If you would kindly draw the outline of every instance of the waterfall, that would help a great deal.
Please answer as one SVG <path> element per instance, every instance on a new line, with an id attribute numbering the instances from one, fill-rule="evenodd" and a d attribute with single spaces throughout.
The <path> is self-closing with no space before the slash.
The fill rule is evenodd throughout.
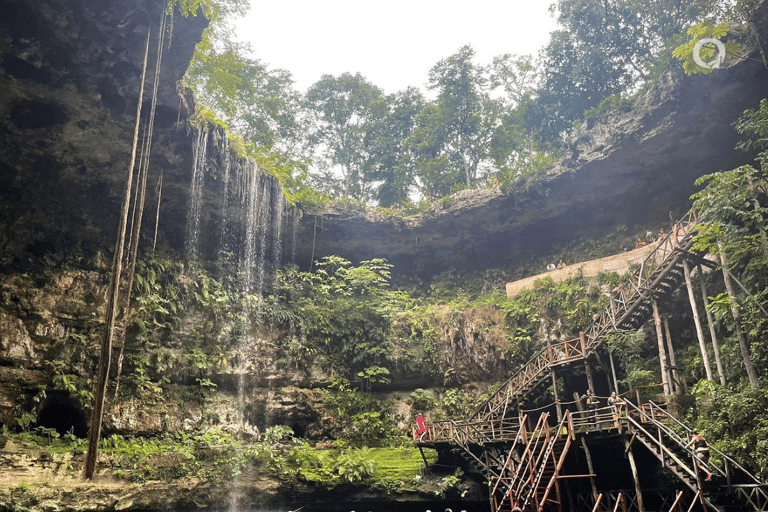
<path id="1" fill-rule="evenodd" d="M 272 196 L 273 205 L 272 209 L 273 213 L 272 234 L 273 251 L 272 260 L 275 271 L 281 266 L 282 254 L 282 227 L 284 216 L 285 203 L 283 191 L 279 184 L 274 184 L 272 188 L 273 189 Z"/>
<path id="2" fill-rule="evenodd" d="M 299 223 L 300 217 L 300 211 L 296 205 L 291 206 L 292 229 L 291 238 L 291 263 L 296 265 L 296 242 Z"/>
<path id="3" fill-rule="evenodd" d="M 237 401 L 239 430 L 244 433 L 252 427 L 245 416 L 246 398 L 250 383 L 261 381 L 258 365 L 254 359 L 258 341 L 253 328 L 261 313 L 261 297 L 267 283 L 267 276 L 278 270 L 284 259 L 283 251 L 285 246 L 282 239 L 287 215 L 285 196 L 277 180 L 259 170 L 253 161 L 239 156 L 232 150 L 226 137 L 212 136 L 208 126 L 198 128 L 192 150 L 193 169 L 187 221 L 186 251 L 191 276 L 196 265 L 200 265 L 210 255 L 217 255 L 220 280 L 230 295 L 241 300 L 242 306 L 237 316 L 241 319 L 234 330 L 235 338 L 224 340 L 230 342 L 234 356 L 234 371 L 237 383 Z M 296 238 L 299 210 L 293 206 L 291 210 L 291 260 L 295 262 Z M 203 207 L 204 193 L 219 193 L 218 212 L 207 211 Z M 237 487 L 236 483 L 230 494 L 229 511 L 238 511 Z M 218 233 L 206 233 L 204 229 L 216 226 Z M 210 222 L 219 213 L 218 222 Z M 270 379 L 268 393 L 273 393 Z"/>
<path id="4" fill-rule="evenodd" d="M 187 252 L 188 264 L 191 270 L 199 256 L 200 220 L 205 172 L 207 161 L 207 153 L 209 129 L 207 123 L 198 128 L 195 142 L 192 149 L 193 157 L 192 179 L 188 213 L 187 218 Z"/>

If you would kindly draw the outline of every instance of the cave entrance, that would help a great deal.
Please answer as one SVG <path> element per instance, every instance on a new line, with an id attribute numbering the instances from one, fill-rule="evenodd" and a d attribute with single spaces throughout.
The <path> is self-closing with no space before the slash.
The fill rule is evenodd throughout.
<path id="1" fill-rule="evenodd" d="M 88 425 L 84 414 L 73 399 L 69 395 L 62 393 L 49 393 L 38 414 L 36 425 L 56 430 L 61 436 L 70 431 L 79 438 L 86 438 L 88 431 Z"/>
<path id="2" fill-rule="evenodd" d="M 306 436 L 306 432 L 307 426 L 306 424 L 295 423 L 291 425 L 294 435 L 294 437 L 299 438 L 303 438 Z"/>

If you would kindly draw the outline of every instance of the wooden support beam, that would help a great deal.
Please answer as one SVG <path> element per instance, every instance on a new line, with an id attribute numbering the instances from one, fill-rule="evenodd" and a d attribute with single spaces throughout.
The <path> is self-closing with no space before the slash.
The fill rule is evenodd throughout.
<path id="1" fill-rule="evenodd" d="M 603 496 L 602 494 L 599 494 L 597 498 L 595 500 L 595 504 L 592 510 L 592 512 L 597 512 L 601 510 L 601 504 Z"/>
<path id="2" fill-rule="evenodd" d="M 688 510 L 688 512 L 692 512 L 701 495 L 701 491 L 699 490 L 692 501 L 690 506 Z M 706 505 L 704 508 L 705 512 L 706 510 Z"/>
<path id="3" fill-rule="evenodd" d="M 670 361 L 671 371 L 676 387 L 677 394 L 679 395 L 687 393 L 687 386 L 685 382 L 684 374 L 682 373 L 677 365 L 676 360 L 675 353 L 672 341 L 671 331 L 669 325 L 668 315 L 666 312 L 662 317 L 664 330 Z"/>
<path id="4" fill-rule="evenodd" d="M 588 357 L 584 362 L 584 366 L 588 384 L 588 388 L 595 392 L 595 388 L 594 379 L 592 368 L 589 362 Z"/>
<path id="5" fill-rule="evenodd" d="M 631 446 L 631 443 L 625 436 L 626 450 L 628 457 L 634 480 L 638 506 L 639 512 L 645 512 L 644 503 L 643 505 L 642 489 L 640 485 L 639 479 L 639 475 Z"/>
<path id="6" fill-rule="evenodd" d="M 655 298 L 652 298 L 651 300 L 656 331 L 659 354 L 660 367 L 664 393 L 666 395 L 670 395 L 671 391 L 669 375 L 669 371 L 666 352 L 658 306 Z"/>
<path id="7" fill-rule="evenodd" d="M 556 370 L 552 369 L 551 374 L 552 379 L 552 383 L 554 394 L 558 423 L 562 422 L 563 416 L 562 406 L 558 389 L 558 382 Z"/>
<path id="8" fill-rule="evenodd" d="M 595 481 L 594 477 L 595 473 L 591 457 L 591 453 L 585 439 L 582 435 L 581 440 L 582 446 L 585 452 L 589 473 L 590 471 L 590 480 L 593 496 L 597 506 L 599 498 Z"/>
<path id="9" fill-rule="evenodd" d="M 686 286 L 688 293 L 689 301 L 693 316 L 700 350 L 706 374 L 708 380 L 714 381 L 705 341 L 703 329 L 693 288 L 691 276 L 690 266 L 687 260 L 683 258 L 683 267 L 685 276 Z M 673 366 L 676 363 L 672 362 Z"/>
<path id="10" fill-rule="evenodd" d="M 745 334 L 741 328 L 741 314 L 736 295 L 727 266 L 727 259 L 725 255 L 722 251 L 722 243 L 720 243 L 720 257 L 722 265 L 722 271 L 725 285 L 728 296 L 732 299 L 731 304 L 731 310 L 734 320 L 734 324 L 745 369 L 751 386 L 755 389 L 758 385 L 758 377 L 751 360 L 751 356 L 749 346 L 749 342 Z"/>
<path id="11" fill-rule="evenodd" d="M 725 387 L 727 384 L 720 356 L 719 344 L 717 340 L 717 336 L 714 321 L 711 312 L 708 307 L 708 296 L 701 266 L 698 266 L 698 279 L 701 291 L 702 298 L 713 348 L 716 365 L 721 385 Z"/>
<path id="12" fill-rule="evenodd" d="M 617 394 L 620 394 L 619 387 L 614 360 L 611 350 L 608 351 L 612 377 L 613 379 L 613 387 Z"/>
<path id="13" fill-rule="evenodd" d="M 425 465 L 425 469 L 427 469 L 429 468 L 429 464 L 426 458 L 421 446 L 417 446 L 419 450 Z"/>
<path id="14" fill-rule="evenodd" d="M 684 491 L 680 490 L 679 489 L 676 493 L 676 498 L 671 507 L 669 511 L 670 512 L 674 512 L 678 507 L 679 509 L 679 504 L 681 499 L 684 494 Z"/>

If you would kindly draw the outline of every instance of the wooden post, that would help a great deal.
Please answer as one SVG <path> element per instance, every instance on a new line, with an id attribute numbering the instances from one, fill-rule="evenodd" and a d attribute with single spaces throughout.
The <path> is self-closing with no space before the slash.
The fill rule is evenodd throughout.
<path id="1" fill-rule="evenodd" d="M 598 498 L 598 494 L 596 485 L 594 477 L 595 473 L 591 457 L 591 454 L 585 439 L 582 435 L 581 440 L 582 446 L 585 452 L 586 457 L 590 476 L 590 481 L 593 495 L 593 499 L 597 502 Z"/>
<path id="2" fill-rule="evenodd" d="M 708 380 L 714 381 L 705 341 L 704 334 L 693 289 L 690 268 L 688 261 L 684 257 L 683 262 L 683 266 L 687 291 L 696 329 L 697 337 L 699 342 L 699 346 L 706 374 Z"/>
<path id="3" fill-rule="evenodd" d="M 563 415 L 561 403 L 558 389 L 557 380 L 557 376 L 556 371 L 552 368 L 551 375 L 555 401 L 558 420 L 558 424 L 563 420 Z"/>
<path id="4" fill-rule="evenodd" d="M 665 345 L 663 337 L 661 321 L 659 313 L 656 299 L 652 297 L 652 301 L 653 316 L 655 324 L 657 337 L 657 343 L 659 351 L 659 357 L 664 394 L 666 395 L 670 395 L 671 391 L 668 374 L 669 370 L 667 360 Z"/>
<path id="5" fill-rule="evenodd" d="M 717 338 L 714 321 L 711 312 L 708 307 L 708 297 L 703 273 L 703 269 L 700 264 L 698 267 L 698 279 L 700 287 L 710 335 L 712 342 L 716 365 L 721 385 L 725 387 L 727 384 L 720 356 L 719 344 Z"/>
<path id="6" fill-rule="evenodd" d="M 429 465 L 421 446 L 418 446 L 418 448 L 420 452 L 424 462 L 425 466 L 425 470 L 427 470 L 429 469 Z"/>
<path id="7" fill-rule="evenodd" d="M 609 358 L 612 376 L 613 378 L 613 387 L 617 394 L 619 394 L 619 388 L 613 356 L 609 349 Z"/>
<path id="8" fill-rule="evenodd" d="M 582 354 L 582 357 L 586 358 L 587 356 L 586 345 L 585 336 L 583 331 L 579 331 L 579 337 Z"/>
<path id="9" fill-rule="evenodd" d="M 667 342 L 667 347 L 669 352 L 670 362 L 672 367 L 672 371 L 678 395 L 687 393 L 687 387 L 684 376 L 679 370 L 676 361 L 675 353 L 672 341 L 671 331 L 669 326 L 668 315 L 665 313 L 662 318 L 665 335 Z"/>
<path id="10" fill-rule="evenodd" d="M 743 361 L 751 387 L 756 388 L 758 384 L 757 374 L 752 363 L 749 348 L 749 343 L 740 326 L 740 309 L 736 300 L 736 295 L 727 268 L 727 260 L 725 255 L 722 251 L 722 244 L 719 245 L 721 250 L 720 257 L 724 281 L 727 293 L 732 300 L 731 305 L 731 309 L 733 317 L 737 336 Z"/>
<path id="11" fill-rule="evenodd" d="M 594 379 L 592 369 L 589 363 L 588 359 L 585 359 L 584 365 L 588 383 L 588 388 L 592 390 L 594 394 L 595 390 Z"/>
<path id="12" fill-rule="evenodd" d="M 637 499 L 638 510 L 641 512 L 645 512 L 642 495 L 642 491 L 639 480 L 639 476 L 632 449 L 630 441 L 624 436 L 625 445 L 625 449 L 628 457 L 634 480 Z"/>

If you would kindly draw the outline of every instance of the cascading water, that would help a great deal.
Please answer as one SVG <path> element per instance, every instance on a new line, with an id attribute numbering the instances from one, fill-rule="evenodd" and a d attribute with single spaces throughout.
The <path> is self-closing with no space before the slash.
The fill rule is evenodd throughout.
<path id="1" fill-rule="evenodd" d="M 189 204 L 189 209 L 187 219 L 187 253 L 188 263 L 191 271 L 198 258 L 200 230 L 200 219 L 202 204 L 204 178 L 207 161 L 207 154 L 209 134 L 208 124 L 205 124 L 197 129 L 197 136 L 193 148 L 193 162 L 191 190 Z"/>
<path id="2" fill-rule="evenodd" d="M 291 263 L 294 264 L 296 263 L 296 242 L 297 236 L 300 217 L 300 211 L 297 206 L 293 205 L 291 208 L 292 228 L 291 237 Z"/>
<path id="3" fill-rule="evenodd" d="M 283 259 L 283 225 L 286 207 L 284 194 L 277 180 L 260 172 L 253 161 L 241 158 L 231 150 L 227 141 L 217 143 L 217 137 L 211 137 L 207 127 L 200 127 L 198 131 L 193 151 L 193 171 L 187 223 L 187 256 L 191 273 L 204 255 L 217 254 L 219 259 L 217 267 L 221 269 L 220 279 L 226 286 L 230 295 L 239 299 L 242 305 L 238 315 L 241 320 L 234 330 L 234 339 L 220 340 L 232 344 L 235 354 L 233 365 L 237 383 L 238 430 L 245 435 L 256 430 L 246 417 L 246 398 L 252 376 L 255 383 L 259 381 L 258 368 L 254 356 L 254 348 L 258 342 L 254 328 L 258 321 L 268 268 L 276 272 Z M 213 225 L 203 221 L 203 191 L 208 188 L 221 190 L 219 233 L 204 233 L 201 227 Z M 238 511 L 237 479 L 231 488 L 229 510 Z M 295 258 L 296 209 L 294 207 L 292 259 Z M 220 170 L 215 174 L 204 174 L 207 168 Z M 222 181 L 219 187 L 215 181 Z"/>

